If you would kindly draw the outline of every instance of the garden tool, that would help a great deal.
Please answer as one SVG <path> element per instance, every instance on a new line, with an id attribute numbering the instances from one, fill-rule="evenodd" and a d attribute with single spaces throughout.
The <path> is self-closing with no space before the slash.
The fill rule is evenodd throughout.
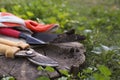
<path id="1" fill-rule="evenodd" d="M 46 42 L 50 42 L 57 38 L 58 36 L 58 34 L 50 33 L 41 32 L 39 33 L 33 33 L 32 36 L 38 39 Z"/>
<path id="2" fill-rule="evenodd" d="M 25 57 L 26 58 L 33 63 L 37 65 L 48 66 L 58 66 L 58 63 L 52 59 L 41 54 L 37 52 L 30 48 L 28 44 L 21 42 L 14 42 L 9 40 L 0 38 L 0 51 L 1 55 L 4 55 L 9 58 L 20 57 Z M 22 49 L 18 48 L 22 46 L 23 47 L 24 45 L 24 48 Z M 20 43 L 21 43 L 23 44 L 21 45 Z"/>
<path id="3" fill-rule="evenodd" d="M 31 20 L 24 20 L 10 13 L 5 12 L 1 12 L 0 15 L 0 27 L 15 27 L 20 28 L 24 30 L 36 32 L 42 32 L 51 31 L 57 28 L 58 27 L 60 26 L 57 24 L 41 24 L 35 21 Z"/>
<path id="4" fill-rule="evenodd" d="M 64 33 L 60 34 L 50 33 L 43 32 L 39 33 L 41 32 L 37 33 L 33 33 L 32 36 L 40 40 L 42 40 L 46 42 L 57 43 L 68 42 L 81 41 L 85 40 L 85 36 L 84 35 L 76 34 L 75 35 L 75 30 L 73 29 L 70 30 Z"/>
<path id="5" fill-rule="evenodd" d="M 31 36 L 21 32 L 13 29 L 11 28 L 0 28 L 0 34 L 8 36 L 17 38 L 21 38 L 25 39 L 27 43 L 31 44 L 35 44 L 33 45 L 38 44 L 47 44 L 45 42 L 39 39 L 39 40 Z"/>

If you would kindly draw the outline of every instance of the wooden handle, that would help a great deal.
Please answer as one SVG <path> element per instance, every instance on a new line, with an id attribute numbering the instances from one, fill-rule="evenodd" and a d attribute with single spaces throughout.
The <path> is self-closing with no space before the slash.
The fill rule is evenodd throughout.
<path id="1" fill-rule="evenodd" d="M 19 48 L 25 49 L 29 47 L 29 44 L 22 42 L 23 41 L 18 42 L 14 42 L 6 39 L 0 38 L 0 43 L 3 44 L 16 47 L 21 47 Z"/>
<path id="2" fill-rule="evenodd" d="M 13 47 L 12 45 L 12 47 L 4 44 L 0 44 L 0 53 L 1 53 L 7 57 L 12 58 L 14 58 L 15 53 L 19 51 L 21 49 L 17 47 Z"/>

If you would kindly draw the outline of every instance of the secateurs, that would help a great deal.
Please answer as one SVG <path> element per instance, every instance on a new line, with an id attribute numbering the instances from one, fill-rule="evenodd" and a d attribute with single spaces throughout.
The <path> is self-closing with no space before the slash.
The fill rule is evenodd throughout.
<path id="1" fill-rule="evenodd" d="M 37 52 L 30 48 L 29 44 L 22 42 L 14 42 L 6 39 L 0 38 L 0 54 L 2 55 L 6 55 L 4 56 L 12 58 L 17 57 L 24 57 L 28 59 L 30 61 L 35 64 L 45 66 L 58 66 L 58 63 L 52 59 L 41 54 Z"/>

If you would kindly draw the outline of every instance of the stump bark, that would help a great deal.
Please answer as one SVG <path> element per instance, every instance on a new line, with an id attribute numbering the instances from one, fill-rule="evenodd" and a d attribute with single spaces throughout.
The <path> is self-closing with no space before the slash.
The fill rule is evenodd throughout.
<path id="1" fill-rule="evenodd" d="M 84 54 L 85 50 L 84 46 L 80 43 L 76 42 L 71 42 L 67 43 L 58 43 L 52 44 L 41 46 L 37 46 L 33 47 L 35 50 L 41 54 L 45 55 L 53 59 L 59 63 L 59 66 L 57 67 L 55 67 L 55 72 L 50 72 L 38 71 L 37 69 L 38 65 L 36 65 L 27 60 L 28 59 L 22 58 L 17 58 L 13 59 L 5 58 L 4 56 L 0 56 L 0 74 L 1 78 L 3 76 L 12 76 L 16 78 L 16 80 L 36 80 L 36 78 L 42 75 L 48 76 L 49 77 L 53 79 L 54 78 L 60 77 L 61 76 L 61 72 L 60 74 L 59 70 L 63 70 L 63 69 L 67 70 L 72 73 L 74 74 L 78 74 L 76 73 L 79 72 L 79 68 L 81 64 L 83 64 L 85 60 L 85 56 Z M 18 41 L 17 39 L 6 37 L 2 36 L 3 37 L 11 40 Z M 1 34 L 0 36 L 1 37 Z"/>

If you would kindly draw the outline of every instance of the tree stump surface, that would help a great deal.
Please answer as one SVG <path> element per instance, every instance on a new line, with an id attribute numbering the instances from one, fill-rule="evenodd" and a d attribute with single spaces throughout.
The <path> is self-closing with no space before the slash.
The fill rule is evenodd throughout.
<path id="1" fill-rule="evenodd" d="M 61 77 L 60 76 L 62 75 L 59 72 L 59 70 L 68 70 L 68 71 L 73 73 L 78 71 L 79 69 L 77 71 L 77 67 L 78 69 L 82 63 L 83 64 L 85 60 L 85 56 L 84 54 L 85 50 L 84 46 L 80 43 L 76 42 L 71 42 L 67 43 L 59 43 L 51 44 L 43 46 L 38 46 L 34 47 L 35 51 L 39 52 L 39 53 L 47 56 L 53 59 L 59 63 L 59 66 L 57 67 L 55 67 L 55 72 L 50 72 L 38 71 L 37 68 L 39 66 L 32 63 L 25 58 L 17 58 L 13 59 L 5 58 L 4 56 L 0 56 L 0 75 L 2 78 L 3 74 L 5 76 L 12 76 L 16 78 L 16 80 L 36 80 L 36 78 L 42 75 L 45 75 L 51 78 Z M 19 41 L 19 40 L 12 38 L 2 36 L 4 38 L 6 38 L 10 40 Z M 1 34 L 0 36 L 1 37 Z"/>

